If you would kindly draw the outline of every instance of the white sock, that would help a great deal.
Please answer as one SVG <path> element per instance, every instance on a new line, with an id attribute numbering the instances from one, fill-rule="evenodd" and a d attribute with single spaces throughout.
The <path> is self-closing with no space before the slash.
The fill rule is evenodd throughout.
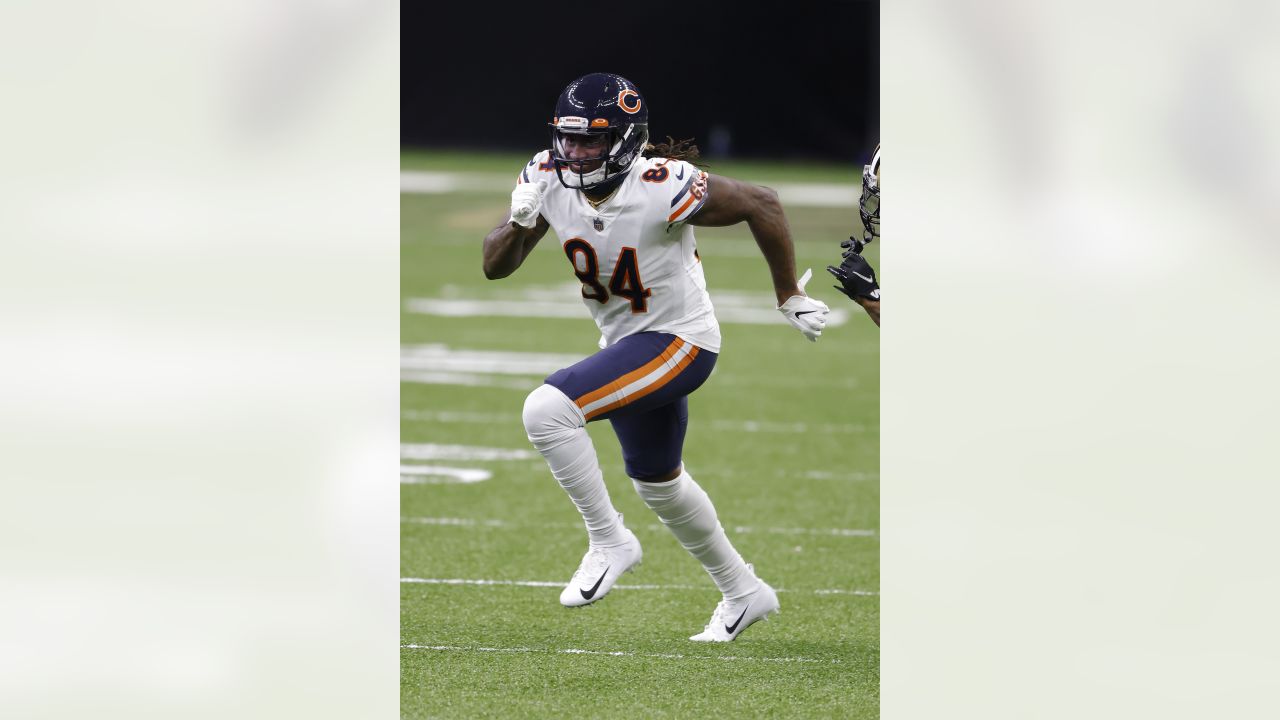
<path id="1" fill-rule="evenodd" d="M 735 599 L 746 595 L 757 589 L 757 579 L 729 541 L 717 517 L 715 509 L 705 492 L 683 468 L 680 475 L 672 481 L 654 483 L 632 480 L 636 490 L 647 506 L 653 510 L 686 550 L 690 552 L 703 566 L 726 598 Z"/>
<path id="2" fill-rule="evenodd" d="M 592 546 L 609 546 L 621 544 L 625 539 L 622 534 L 624 528 L 608 494 L 592 441 L 585 427 L 585 419 L 577 405 L 555 387 L 544 384 L 530 393 L 524 405 L 523 418 L 529 440 L 545 458 L 553 475 L 581 513 Z"/>

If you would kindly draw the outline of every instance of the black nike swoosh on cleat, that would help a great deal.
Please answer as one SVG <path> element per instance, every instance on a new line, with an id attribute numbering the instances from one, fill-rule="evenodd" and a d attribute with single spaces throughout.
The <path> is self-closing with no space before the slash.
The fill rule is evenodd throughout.
<path id="1" fill-rule="evenodd" d="M 610 568 L 608 566 L 605 572 L 600 577 L 594 586 L 589 591 L 580 589 L 579 591 L 583 599 L 591 599 L 595 594 L 602 583 Z"/>
<path id="2" fill-rule="evenodd" d="M 732 626 L 726 625 L 725 628 L 729 634 L 733 634 L 734 630 L 738 627 L 750 606 L 748 603 L 748 606 L 744 609 L 742 613 Z"/>

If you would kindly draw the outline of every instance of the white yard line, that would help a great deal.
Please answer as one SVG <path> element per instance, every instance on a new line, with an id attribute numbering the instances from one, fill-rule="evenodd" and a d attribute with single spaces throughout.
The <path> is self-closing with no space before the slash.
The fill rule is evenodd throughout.
<path id="1" fill-rule="evenodd" d="M 400 445 L 400 455 L 402 459 L 417 460 L 467 460 L 498 461 L 531 459 L 540 457 L 535 451 L 527 449 L 496 448 L 477 446 L 424 443 Z"/>
<path id="2" fill-rule="evenodd" d="M 802 476 L 809 479 L 824 480 L 870 481 L 879 479 L 878 473 L 862 472 L 837 472 L 813 470 L 804 472 Z"/>
<path id="3" fill-rule="evenodd" d="M 441 578 L 401 578 L 401 583 L 414 584 L 460 585 L 483 586 L 553 587 L 558 588 L 564 587 L 565 582 L 545 581 L 523 581 L 505 580 Z M 622 589 L 659 590 L 675 589 L 686 590 L 706 589 L 696 586 L 686 585 L 618 584 L 613 587 Z"/>
<path id="4" fill-rule="evenodd" d="M 558 300 L 531 300 L 480 298 L 411 298 L 406 300 L 404 306 L 407 312 L 439 317 L 480 317 L 501 318 L 518 317 L 585 320 L 590 317 L 590 313 L 578 298 L 566 292 L 564 297 Z M 717 319 L 723 324 L 776 325 L 788 321 L 772 307 L 772 299 L 735 293 L 713 293 L 711 297 Z M 848 322 L 850 315 L 846 309 L 836 306 L 828 314 L 828 327 L 837 327 Z"/>
<path id="5" fill-rule="evenodd" d="M 447 194 L 465 191 L 503 193 L 509 193 L 515 185 L 516 174 L 425 171 L 415 171 L 405 170 L 400 172 L 400 189 L 402 194 Z M 855 175 L 851 171 L 849 183 L 797 183 L 791 182 L 747 181 L 768 186 L 776 190 L 783 205 L 787 207 L 855 207 L 858 201 L 860 189 Z"/>
<path id="6" fill-rule="evenodd" d="M 495 519 L 474 519 L 443 517 L 403 517 L 400 522 L 407 523 L 446 526 L 475 527 L 518 529 L 536 527 L 558 529 L 582 529 L 582 523 L 544 523 L 540 524 L 516 523 Z M 766 533 L 770 534 L 851 537 L 877 537 L 878 531 L 871 529 L 775 527 L 730 526 L 726 530 L 738 534 Z M 654 531 L 665 531 L 666 527 L 656 522 L 641 527 Z"/>
<path id="7" fill-rule="evenodd" d="M 456 461 L 500 461 L 525 460 L 539 457 L 533 450 L 426 443 L 400 445 L 401 459 L 423 461 L 435 460 Z M 492 472 L 485 469 L 435 465 L 400 464 L 401 484 L 469 484 L 485 481 L 492 477 Z"/>
<path id="8" fill-rule="evenodd" d="M 450 423 L 501 424 L 514 424 L 522 422 L 520 414 L 446 411 L 416 410 L 401 410 L 402 419 L 417 421 L 429 421 Z"/>
<path id="9" fill-rule="evenodd" d="M 426 465 L 400 465 L 401 484 L 467 484 L 485 481 L 492 477 L 492 472 L 483 469 L 473 468 L 460 468 L 444 466 Z"/>
<path id="10" fill-rule="evenodd" d="M 516 174 L 491 173 L 424 171 L 400 171 L 400 188 L 402 194 L 446 194 L 465 191 L 482 192 L 510 192 L 515 184 Z"/>
<path id="11" fill-rule="evenodd" d="M 516 302 L 505 300 L 465 299 L 412 298 L 405 302 L 405 308 L 408 312 L 441 317 L 513 317 L 589 319 L 591 314 L 580 301 L 572 300 L 570 296 L 560 301 L 534 301 Z"/>
<path id="12" fill-rule="evenodd" d="M 872 427 L 860 424 L 838 423 L 776 422 L 768 421 L 719 419 L 710 421 L 710 429 L 718 431 L 777 434 L 802 434 L 807 433 L 830 434 L 858 434 L 870 431 Z M 512 413 L 494 413 L 412 410 L 402 410 L 401 417 L 406 420 L 499 425 L 504 424 L 517 424 L 521 422 L 520 416 Z"/>
<path id="13" fill-rule="evenodd" d="M 711 420 L 711 429 L 735 432 L 779 434 L 799 434 L 810 433 L 833 434 L 853 434 L 867 432 L 869 428 L 865 425 L 851 424 L 836 424 L 795 422 L 791 423 L 745 420 Z"/>
<path id="14" fill-rule="evenodd" d="M 800 657 L 768 657 L 691 655 L 668 653 L 642 653 L 630 651 L 604 651 L 569 648 L 561 649 L 549 648 L 458 646 L 406 644 L 401 649 L 452 652 L 534 653 L 541 654 L 591 655 L 596 656 L 656 658 L 656 659 L 744 661 L 759 662 L 842 664 L 840 659 L 819 659 Z"/>
<path id="15" fill-rule="evenodd" d="M 529 392 L 542 384 L 542 376 L 521 379 L 505 376 L 450 372 L 420 371 L 401 371 L 401 382 L 436 385 L 444 385 L 474 387 L 494 387 Z"/>
<path id="16" fill-rule="evenodd" d="M 441 344 L 402 345 L 400 356 L 400 367 L 404 370 L 524 375 L 546 375 L 582 360 L 583 356 L 579 354 L 562 354 L 455 349 Z"/>
<path id="17" fill-rule="evenodd" d="M 400 579 L 401 584 L 421 584 L 463 586 L 503 586 L 561 588 L 566 584 L 560 581 L 506 580 L 447 578 L 419 578 L 409 577 Z M 827 589 L 795 591 L 782 588 L 775 588 L 776 592 L 789 592 L 818 595 L 879 596 L 879 591 L 840 589 Z M 712 586 L 637 584 L 633 585 L 619 584 L 614 588 L 637 590 L 713 590 Z"/>

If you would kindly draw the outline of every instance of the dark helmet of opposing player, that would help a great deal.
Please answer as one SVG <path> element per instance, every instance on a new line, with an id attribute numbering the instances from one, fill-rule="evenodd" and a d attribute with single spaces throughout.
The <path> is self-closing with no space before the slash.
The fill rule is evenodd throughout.
<path id="1" fill-rule="evenodd" d="M 880 235 L 880 147 L 878 144 L 870 162 L 864 166 L 862 193 L 859 204 L 860 213 L 864 228 L 863 244 L 869 243 Z"/>
<path id="2" fill-rule="evenodd" d="M 618 75 L 607 73 L 592 73 L 576 79 L 565 88 L 558 98 L 552 123 L 552 157 L 557 174 L 562 184 L 572 189 L 606 191 L 616 187 L 641 157 L 648 140 L 648 111 L 647 104 L 633 83 Z M 585 157 L 578 150 L 572 160 L 568 156 L 570 144 L 598 147 L 596 154 Z M 582 168 L 602 159 L 599 167 L 586 171 Z"/>

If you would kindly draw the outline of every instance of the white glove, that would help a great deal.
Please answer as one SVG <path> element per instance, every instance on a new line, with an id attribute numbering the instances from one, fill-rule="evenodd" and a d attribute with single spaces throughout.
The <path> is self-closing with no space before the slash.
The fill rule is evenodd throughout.
<path id="1" fill-rule="evenodd" d="M 521 226 L 527 228 L 535 227 L 542 202 L 543 183 L 538 182 L 532 182 L 519 184 L 512 192 L 511 213 L 511 220 Z"/>
<path id="2" fill-rule="evenodd" d="M 802 332 L 811 342 L 816 342 L 827 322 L 829 307 L 821 301 L 804 295 L 795 295 L 786 300 L 778 309 L 792 325 Z M 811 269 L 807 269 L 798 282 L 798 287 L 802 291 L 812 275 Z"/>

